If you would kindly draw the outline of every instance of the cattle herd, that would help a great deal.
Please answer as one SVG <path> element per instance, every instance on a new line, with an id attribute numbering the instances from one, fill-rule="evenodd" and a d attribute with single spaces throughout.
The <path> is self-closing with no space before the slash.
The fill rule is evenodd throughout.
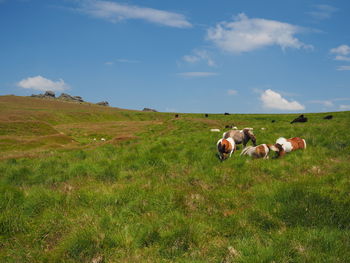
<path id="1" fill-rule="evenodd" d="M 235 127 L 226 126 L 225 128 L 231 128 L 231 130 L 224 132 L 223 137 L 217 141 L 217 147 L 218 153 L 220 160 L 224 160 L 232 156 L 236 149 L 238 144 L 242 144 L 244 148 L 240 155 L 245 155 L 249 156 L 253 158 L 260 158 L 269 159 L 269 152 L 274 152 L 276 158 L 284 156 L 287 153 L 300 149 L 306 149 L 306 143 L 305 139 L 295 137 L 287 139 L 282 137 L 278 138 L 274 144 L 264 144 L 256 145 L 256 138 L 254 134 L 252 128 L 246 128 L 239 130 Z M 291 124 L 299 122 L 307 122 L 308 120 L 304 115 L 300 115 L 292 121 L 290 122 Z M 326 115 L 323 119 L 329 120 L 334 117 L 331 115 Z M 251 139 L 253 146 L 246 146 Z M 272 119 L 272 123 L 276 122 Z"/>
<path id="2" fill-rule="evenodd" d="M 236 149 L 238 144 L 243 144 L 244 149 L 242 151 L 240 155 L 247 155 L 253 158 L 260 158 L 269 159 L 269 152 L 271 151 L 276 153 L 276 158 L 280 157 L 292 151 L 306 148 L 306 142 L 304 139 L 297 137 L 287 139 L 282 137 L 278 138 L 274 144 L 266 144 L 256 145 L 256 138 L 253 133 L 252 128 L 245 128 L 241 130 L 231 130 L 224 133 L 222 138 L 218 140 L 217 145 L 218 153 L 220 160 L 224 160 L 232 156 L 232 155 Z M 251 140 L 254 146 L 245 146 Z"/>
<path id="3" fill-rule="evenodd" d="M 244 148 L 240 155 L 247 155 L 253 158 L 261 158 L 268 159 L 270 151 L 275 152 L 275 158 L 284 156 L 287 153 L 300 149 L 306 149 L 306 142 L 304 139 L 297 137 L 287 139 L 282 137 L 278 138 L 274 144 L 266 144 L 256 145 L 256 138 L 253 132 L 253 128 L 245 128 L 239 131 L 236 126 L 232 125 L 226 125 L 225 128 L 230 128 L 231 130 L 224 132 L 223 137 L 217 141 L 217 147 L 218 153 L 220 160 L 224 160 L 232 156 L 232 155 L 236 149 L 238 144 L 242 144 Z M 290 122 L 292 124 L 299 122 L 303 123 L 309 120 L 302 114 Z M 331 115 L 327 115 L 322 119 L 330 120 L 334 117 Z M 253 146 L 245 146 L 251 139 Z M 219 129 L 211 129 L 211 132 L 219 132 Z M 209 114 L 204 114 L 205 118 L 209 118 Z M 175 118 L 179 118 L 179 114 L 175 114 Z M 224 115 L 230 115 L 230 113 L 225 112 Z M 276 120 L 275 120 L 270 121 L 275 124 Z M 263 127 L 262 130 L 266 130 Z"/>

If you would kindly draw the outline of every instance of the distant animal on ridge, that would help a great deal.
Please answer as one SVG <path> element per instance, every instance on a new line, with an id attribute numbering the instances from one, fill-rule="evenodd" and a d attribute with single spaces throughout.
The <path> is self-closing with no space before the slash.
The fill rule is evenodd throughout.
<path id="1" fill-rule="evenodd" d="M 175 118 L 179 118 L 179 114 L 175 114 Z"/>
<path id="2" fill-rule="evenodd" d="M 333 115 L 328 115 L 323 118 L 324 119 L 325 119 L 329 120 L 333 118 Z"/>
<path id="3" fill-rule="evenodd" d="M 220 160 L 222 160 L 222 161 L 230 157 L 235 150 L 236 148 L 234 140 L 231 138 L 229 138 L 225 139 L 223 138 L 217 141 L 217 147 L 219 155 Z"/>
<path id="4" fill-rule="evenodd" d="M 207 114 L 205 114 L 205 117 L 208 118 L 210 116 Z"/>
<path id="5" fill-rule="evenodd" d="M 283 149 L 279 149 L 278 154 L 280 156 L 282 156 L 289 152 L 294 151 L 300 149 L 306 149 L 306 142 L 304 139 L 297 137 L 295 137 L 288 139 L 281 137 L 280 138 L 276 140 L 276 146 L 277 144 L 283 147 L 281 148 Z"/>
<path id="6" fill-rule="evenodd" d="M 292 124 L 298 122 L 306 122 L 309 120 L 305 117 L 304 116 L 303 114 L 301 115 L 293 120 L 294 121 L 290 122 Z"/>
<path id="7" fill-rule="evenodd" d="M 229 113 L 225 112 L 224 115 L 231 115 Z"/>
<path id="8" fill-rule="evenodd" d="M 254 146 L 256 146 L 256 138 L 253 133 L 252 130 L 252 128 L 245 128 L 242 130 L 231 130 L 224 133 L 223 136 L 224 139 L 231 138 L 233 139 L 236 145 L 242 143 L 244 148 L 250 139 L 252 141 Z"/>

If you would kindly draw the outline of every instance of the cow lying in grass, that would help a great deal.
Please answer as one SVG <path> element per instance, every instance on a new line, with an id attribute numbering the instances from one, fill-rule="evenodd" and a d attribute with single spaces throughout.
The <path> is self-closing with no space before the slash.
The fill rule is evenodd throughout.
<path id="1" fill-rule="evenodd" d="M 273 151 L 277 153 L 277 157 L 280 157 L 285 155 L 286 153 L 300 149 L 305 149 L 306 147 L 306 142 L 305 140 L 298 137 L 296 137 L 288 139 L 282 137 L 278 139 L 277 138 L 276 144 L 263 144 L 253 147 L 254 146 L 249 146 L 243 149 L 241 153 L 241 155 L 246 155 L 250 156 L 254 158 L 261 158 L 268 159 L 268 155 L 270 151 Z"/>
<path id="2" fill-rule="evenodd" d="M 300 149 L 306 149 L 306 142 L 304 139 L 297 137 L 295 137 L 288 139 L 282 137 L 278 139 L 277 138 L 275 146 L 279 145 L 282 146 L 282 150 L 279 146 L 278 155 L 278 156 L 282 156 L 289 152 L 294 151 Z"/>
<path id="3" fill-rule="evenodd" d="M 221 138 L 217 143 L 217 147 L 219 155 L 220 160 L 222 160 L 222 161 L 230 157 L 235 150 L 236 148 L 234 140 L 231 138 L 226 138 L 228 139 Z"/>
<path id="4" fill-rule="evenodd" d="M 283 149 L 281 145 L 277 144 L 274 145 L 270 144 L 260 144 L 262 145 L 254 146 L 248 146 L 243 149 L 240 155 L 247 155 L 253 158 L 261 158 L 268 159 L 269 157 L 268 155 L 271 150 L 278 153 L 278 152 L 283 151 Z"/>
<path id="5" fill-rule="evenodd" d="M 266 159 L 268 158 L 269 148 L 267 145 L 268 144 L 260 144 L 262 145 L 254 146 L 248 146 L 243 149 L 240 155 L 247 155 L 254 158 L 262 158 Z"/>
<path id="6" fill-rule="evenodd" d="M 245 147 L 249 140 L 252 140 L 254 146 L 256 146 L 256 138 L 253 133 L 252 130 L 252 128 L 245 128 L 242 130 L 231 130 L 224 133 L 223 136 L 224 139 L 231 138 L 233 139 L 236 145 L 242 143 L 244 147 Z"/>

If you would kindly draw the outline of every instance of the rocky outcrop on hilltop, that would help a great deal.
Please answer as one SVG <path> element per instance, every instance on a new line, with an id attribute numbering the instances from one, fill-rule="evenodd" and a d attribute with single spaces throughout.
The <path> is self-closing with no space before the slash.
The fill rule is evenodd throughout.
<path id="1" fill-rule="evenodd" d="M 51 91 L 46 91 L 44 95 L 44 96 L 49 97 L 55 98 L 55 92 Z"/>
<path id="2" fill-rule="evenodd" d="M 58 98 L 59 99 L 68 101 L 83 102 L 85 101 L 81 98 L 83 97 L 77 96 L 72 96 L 66 93 L 62 93 Z"/>
<path id="3" fill-rule="evenodd" d="M 96 103 L 96 105 L 105 106 L 109 106 L 109 103 L 107 101 L 104 101 Z"/>
<path id="4" fill-rule="evenodd" d="M 52 91 L 47 91 L 43 94 L 32 94 L 31 97 L 46 98 L 55 98 L 55 93 Z"/>
<path id="5" fill-rule="evenodd" d="M 31 97 L 41 98 L 46 99 L 52 99 L 65 101 L 72 102 L 78 102 L 80 103 L 85 102 L 82 98 L 81 96 L 72 96 L 66 93 L 60 93 L 62 94 L 58 97 L 56 97 L 55 92 L 51 91 L 47 91 L 43 94 L 32 94 Z M 109 106 L 109 103 L 106 101 L 102 101 L 97 103 L 96 104 L 96 105 L 105 106 Z M 155 111 L 156 110 L 148 109 L 151 111 Z"/>
<path id="6" fill-rule="evenodd" d="M 84 100 L 79 96 L 72 96 L 66 93 L 60 93 L 62 94 L 58 97 L 56 97 L 55 93 L 52 91 L 47 91 L 43 94 L 32 94 L 31 97 L 41 98 L 50 99 L 54 99 L 67 101 L 80 102 L 84 102 Z"/>
<path id="7" fill-rule="evenodd" d="M 149 108 L 144 108 L 143 111 L 150 112 L 159 112 L 157 110 Z"/>

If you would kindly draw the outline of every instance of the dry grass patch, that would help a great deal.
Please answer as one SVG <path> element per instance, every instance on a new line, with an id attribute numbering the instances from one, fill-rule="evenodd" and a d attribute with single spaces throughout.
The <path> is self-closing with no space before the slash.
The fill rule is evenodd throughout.
<path id="1" fill-rule="evenodd" d="M 55 126 L 55 128 L 61 132 L 70 136 L 83 143 L 94 143 L 101 142 L 102 138 L 102 143 L 106 140 L 116 142 L 133 139 L 137 138 L 137 134 L 138 134 L 146 130 L 149 126 L 154 125 L 160 125 L 164 122 L 156 121 L 119 121 L 117 122 L 110 122 L 88 123 L 84 123 L 64 124 Z"/>

